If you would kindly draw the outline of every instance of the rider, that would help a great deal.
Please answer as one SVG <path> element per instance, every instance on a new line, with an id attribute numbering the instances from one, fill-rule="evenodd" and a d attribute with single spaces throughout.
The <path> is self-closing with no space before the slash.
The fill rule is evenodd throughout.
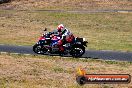
<path id="1" fill-rule="evenodd" d="M 64 41 L 69 42 L 71 42 L 74 37 L 72 33 L 66 28 L 65 27 L 63 24 L 62 24 L 58 25 L 56 32 L 57 31 L 56 33 L 58 33 L 58 36 L 61 38 L 55 43 L 53 44 L 56 45 L 57 45 L 62 53 L 63 51 L 64 53 L 64 49 L 63 45 Z"/>

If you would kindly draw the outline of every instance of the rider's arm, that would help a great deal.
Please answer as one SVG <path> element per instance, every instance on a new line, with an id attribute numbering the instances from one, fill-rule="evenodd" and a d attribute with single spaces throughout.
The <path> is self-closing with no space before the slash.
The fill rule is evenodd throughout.
<path id="1" fill-rule="evenodd" d="M 62 34 L 62 38 L 60 39 L 64 39 L 68 34 L 69 36 L 70 31 L 67 29 L 64 30 L 66 31 Z"/>

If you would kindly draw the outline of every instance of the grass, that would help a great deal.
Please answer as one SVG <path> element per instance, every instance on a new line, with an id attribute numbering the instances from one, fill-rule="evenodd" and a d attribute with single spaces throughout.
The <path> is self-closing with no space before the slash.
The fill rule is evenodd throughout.
<path id="1" fill-rule="evenodd" d="M 1 8 L 8 9 L 20 9 L 24 10 L 22 9 L 26 10 L 39 9 L 51 9 L 66 10 L 95 10 L 95 9 L 99 10 L 114 9 L 123 9 L 127 10 L 125 9 L 131 10 L 132 6 L 131 0 L 71 0 L 73 1 L 69 0 L 62 0 L 64 1 L 58 0 L 47 0 L 49 1 L 45 0 L 38 1 L 30 0 L 23 1 L 21 0 L 12 0 L 12 2 L 8 4 L 4 4 L 0 6 Z"/>
<path id="2" fill-rule="evenodd" d="M 127 62 L 123 62 L 111 61 L 110 63 L 107 61 L 98 60 L 90 59 L 85 60 L 81 59 L 78 60 L 74 58 L 69 58 L 45 56 L 37 56 L 29 55 L 29 56 L 18 54 L 20 55 L 8 54 L 1 54 L 0 57 L 0 87 L 3 88 L 8 88 L 6 87 L 13 88 L 53 88 L 55 87 L 60 88 L 64 87 L 65 88 L 107 88 L 117 88 L 132 87 L 132 83 L 126 84 L 90 84 L 82 86 L 78 85 L 75 80 L 76 71 L 79 66 L 80 68 L 80 66 L 86 70 L 88 74 L 100 73 L 101 74 L 128 74 L 132 75 L 131 70 L 132 72 L 132 63 Z M 125 64 L 125 67 L 122 65 Z"/>
<path id="3" fill-rule="evenodd" d="M 107 50 L 126 51 L 132 51 L 132 24 L 132 13 L 95 13 L 97 14 L 92 13 L 86 14 L 82 13 L 82 14 L 77 13 L 55 12 L 45 12 L 37 11 L 39 12 L 31 11 L 27 11 L 5 10 L 1 10 L 0 13 L 0 39 L 0 43 L 5 44 L 24 45 L 33 45 L 37 40 L 42 33 L 43 32 L 42 29 L 46 27 L 50 28 L 49 29 L 49 31 L 51 31 L 56 28 L 58 24 L 62 23 L 66 25 L 72 32 L 75 36 L 84 37 L 89 41 L 88 47 L 89 49 L 98 50 Z"/>

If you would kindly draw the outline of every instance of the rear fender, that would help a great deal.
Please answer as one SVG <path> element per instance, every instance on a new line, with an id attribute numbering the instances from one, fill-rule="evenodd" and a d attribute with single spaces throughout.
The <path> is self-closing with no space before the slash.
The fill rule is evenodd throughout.
<path id="1" fill-rule="evenodd" d="M 83 45 L 87 47 L 87 43 L 89 42 L 85 41 L 81 43 L 83 44 Z"/>
<path id="2" fill-rule="evenodd" d="M 85 38 L 75 38 L 76 44 L 80 44 L 86 47 L 87 47 L 87 43 L 89 42 L 85 41 Z"/>

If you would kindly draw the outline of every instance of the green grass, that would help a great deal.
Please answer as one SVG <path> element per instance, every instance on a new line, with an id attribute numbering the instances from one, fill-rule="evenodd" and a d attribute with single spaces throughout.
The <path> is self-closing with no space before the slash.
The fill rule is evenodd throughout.
<path id="1" fill-rule="evenodd" d="M 132 13 L 95 13 L 97 14 L 92 13 L 86 14 L 82 13 L 73 13 L 59 12 L 61 13 L 53 12 L 44 12 L 24 11 L 5 11 L 1 10 L 0 13 L 3 14 L 0 18 L 1 21 L 0 24 L 4 26 L 0 27 L 0 43 L 5 44 L 9 44 L 20 45 L 32 45 L 36 42 L 37 42 L 38 37 L 40 36 L 44 27 L 48 27 L 50 29 L 49 31 L 56 28 L 58 24 L 62 23 L 67 26 L 66 27 L 70 29 L 75 36 L 84 37 L 88 40 L 89 43 L 88 46 L 89 49 L 100 50 L 107 50 L 126 51 L 132 51 L 132 24 Z M 10 12 L 10 16 L 8 18 L 7 16 Z"/>

